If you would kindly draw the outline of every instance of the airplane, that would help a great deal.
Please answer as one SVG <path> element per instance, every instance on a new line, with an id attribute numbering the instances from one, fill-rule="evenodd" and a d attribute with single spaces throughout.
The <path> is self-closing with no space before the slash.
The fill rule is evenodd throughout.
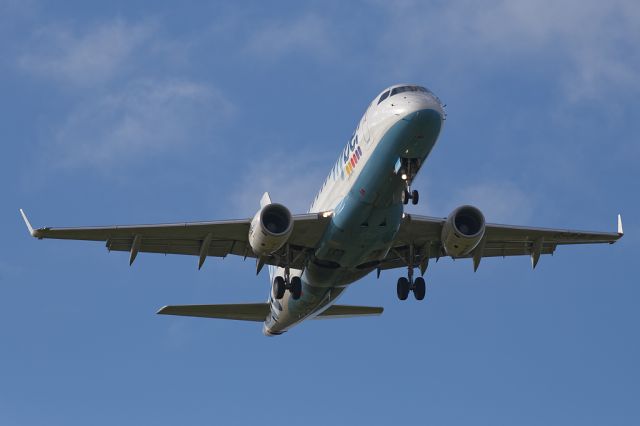
<path id="1" fill-rule="evenodd" d="M 162 307 L 157 313 L 162 314 L 263 322 L 263 334 L 270 336 L 280 335 L 305 320 L 381 315 L 383 307 L 338 305 L 334 304 L 349 285 L 376 270 L 379 279 L 382 270 L 405 268 L 407 273 L 396 281 L 397 298 L 405 301 L 412 292 L 416 300 L 424 300 L 426 292 L 425 274 L 430 260 L 446 256 L 456 259 L 470 258 L 476 271 L 483 257 L 530 256 L 532 267 L 536 267 L 541 255 L 553 254 L 558 245 L 594 243 L 614 243 L 623 236 L 622 221 L 619 214 L 616 233 L 537 228 L 486 223 L 483 213 L 474 206 L 464 205 L 455 209 L 445 218 L 407 214 L 403 208 L 410 202 L 415 205 L 419 202 L 419 192 L 412 188 L 412 183 L 435 145 L 446 119 L 444 105 L 433 92 L 419 85 L 399 84 L 383 89 L 368 106 L 355 131 L 339 155 L 306 214 L 292 214 L 285 205 L 272 202 L 268 192 L 261 197 L 259 211 L 250 219 L 145 225 L 67 228 L 33 228 L 22 208 L 21 214 L 31 235 L 38 238 L 104 241 L 109 251 L 127 251 L 130 266 L 140 252 L 190 255 L 198 257 L 198 269 L 202 268 L 207 257 L 224 257 L 232 255 L 255 258 L 257 275 L 267 264 L 271 289 L 266 303 L 215 305 L 179 305 Z M 413 274 L 417 268 L 421 276 Z"/>

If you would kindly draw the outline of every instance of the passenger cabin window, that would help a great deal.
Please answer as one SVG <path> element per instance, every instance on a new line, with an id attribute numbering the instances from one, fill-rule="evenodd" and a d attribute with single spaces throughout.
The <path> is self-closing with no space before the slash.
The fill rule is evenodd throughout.
<path id="1" fill-rule="evenodd" d="M 390 96 L 394 96 L 394 95 L 405 92 L 419 92 L 428 93 L 428 91 L 426 88 L 418 86 L 401 86 L 403 87 L 398 87 L 391 90 L 390 95 Z"/>
<path id="2" fill-rule="evenodd" d="M 388 96 L 389 98 L 389 91 L 387 91 L 383 93 L 380 98 L 378 102 L 379 105 L 382 101 L 384 101 Z"/>

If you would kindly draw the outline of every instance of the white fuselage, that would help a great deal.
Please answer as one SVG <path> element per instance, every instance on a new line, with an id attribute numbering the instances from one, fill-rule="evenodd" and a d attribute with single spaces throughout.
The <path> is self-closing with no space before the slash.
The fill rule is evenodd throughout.
<path id="1" fill-rule="evenodd" d="M 401 196 L 406 184 L 397 174 L 401 158 L 417 159 L 421 165 L 435 143 L 441 129 L 445 115 L 441 101 L 429 90 L 399 92 L 380 101 L 384 93 L 393 93 L 393 89 L 418 86 L 398 85 L 386 89 L 371 102 L 361 119 L 354 133 L 339 155 L 311 205 L 309 212 L 331 211 L 333 216 L 324 238 L 305 270 L 291 270 L 291 276 L 302 276 L 303 296 L 295 301 L 288 293 L 279 301 L 270 297 L 272 315 L 265 322 L 264 332 L 268 335 L 280 334 L 292 326 L 327 309 L 349 284 L 375 269 L 376 262 L 386 256 L 398 228 L 403 212 Z M 270 278 L 284 274 L 282 268 L 270 268 Z"/>

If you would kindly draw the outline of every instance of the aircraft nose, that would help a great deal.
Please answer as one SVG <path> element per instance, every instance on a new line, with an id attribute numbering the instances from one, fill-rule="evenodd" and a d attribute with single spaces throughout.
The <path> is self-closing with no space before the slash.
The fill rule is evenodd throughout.
<path id="1" fill-rule="evenodd" d="M 405 95 L 403 98 L 396 101 L 395 105 L 392 104 L 396 113 L 405 117 L 405 120 L 419 120 L 423 119 L 430 120 L 432 125 L 437 121 L 441 125 L 446 118 L 444 107 L 439 98 L 435 94 L 430 93 L 420 93 L 416 94 L 412 93 Z"/>
<path id="2" fill-rule="evenodd" d="M 445 118 L 443 109 L 433 106 L 429 106 L 418 109 L 412 113 L 407 117 L 411 122 L 421 126 L 425 126 L 429 128 L 440 128 Z"/>
<path id="3" fill-rule="evenodd" d="M 445 121 L 446 115 L 443 105 L 439 98 L 433 93 L 429 93 L 429 96 L 427 97 L 426 104 L 422 110 L 422 111 L 426 110 L 430 110 L 434 113 L 438 115 L 441 121 Z"/>
<path id="4" fill-rule="evenodd" d="M 443 111 L 431 105 L 414 111 L 403 118 L 401 122 L 406 124 L 404 125 L 405 136 L 399 139 L 399 146 L 402 156 L 409 158 L 425 158 L 434 146 L 442 128 L 444 118 Z"/>

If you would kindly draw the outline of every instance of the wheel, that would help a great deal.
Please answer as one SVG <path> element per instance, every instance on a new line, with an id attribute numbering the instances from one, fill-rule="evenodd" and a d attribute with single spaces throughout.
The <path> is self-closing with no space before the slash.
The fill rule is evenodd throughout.
<path id="1" fill-rule="evenodd" d="M 406 205 L 409 203 L 409 200 L 411 197 L 410 193 L 405 189 L 404 188 L 402 195 L 402 203 Z"/>
<path id="2" fill-rule="evenodd" d="M 423 300 L 425 296 L 426 292 L 426 284 L 424 278 L 420 277 L 419 277 L 415 279 L 414 284 L 413 292 L 416 299 L 417 300 Z"/>
<path id="3" fill-rule="evenodd" d="M 397 295 L 400 300 L 406 300 L 408 296 L 410 289 L 408 278 L 402 277 L 398 279 L 397 286 Z"/>
<path id="4" fill-rule="evenodd" d="M 292 297 L 295 300 L 299 299 L 302 293 L 302 283 L 300 277 L 295 276 L 297 277 L 292 277 L 290 280 L 290 289 Z"/>
<path id="5" fill-rule="evenodd" d="M 276 276 L 274 279 L 272 293 L 274 298 L 279 300 L 283 297 L 286 289 L 285 282 L 284 278 L 280 276 Z"/>
<path id="6" fill-rule="evenodd" d="M 417 190 L 413 190 L 411 194 L 411 196 L 412 204 L 414 205 L 418 204 L 419 198 L 419 194 Z"/>

